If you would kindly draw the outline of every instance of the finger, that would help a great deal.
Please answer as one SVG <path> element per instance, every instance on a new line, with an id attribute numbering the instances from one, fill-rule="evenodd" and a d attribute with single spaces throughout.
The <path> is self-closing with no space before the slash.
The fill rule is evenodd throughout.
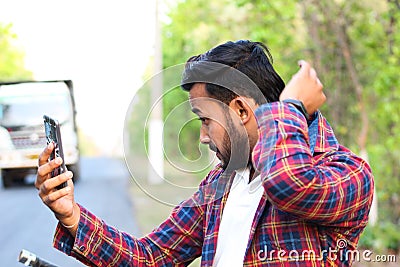
<path id="1" fill-rule="evenodd" d="M 316 70 L 314 68 L 310 68 L 309 73 L 310 73 L 310 77 L 314 79 L 318 79 Z"/>
<path id="2" fill-rule="evenodd" d="M 61 189 L 53 192 L 45 196 L 44 197 L 42 200 L 46 205 L 51 205 L 51 203 L 52 203 L 63 197 L 68 195 L 70 193 L 71 189 L 72 188 L 68 186 L 66 187 Z"/>
<path id="3" fill-rule="evenodd" d="M 44 182 L 51 177 L 50 176 L 51 171 L 62 164 L 62 158 L 59 157 L 39 167 L 38 168 L 37 174 L 35 182 L 35 187 L 39 190 L 41 186 L 43 182 Z"/>
<path id="4" fill-rule="evenodd" d="M 298 64 L 300 67 L 299 73 L 303 73 L 309 75 L 310 73 L 311 66 L 310 65 L 307 61 L 303 60 L 299 60 L 298 63 Z"/>
<path id="5" fill-rule="evenodd" d="M 322 91 L 323 88 L 323 85 L 317 76 L 317 83 L 320 87 Z"/>
<path id="6" fill-rule="evenodd" d="M 73 173 L 70 171 L 68 171 L 51 179 L 48 179 L 42 183 L 40 187 L 40 191 L 39 195 L 46 195 L 53 191 L 55 188 L 64 182 L 67 181 L 73 177 Z"/>
<path id="7" fill-rule="evenodd" d="M 50 161 L 45 164 L 40 166 L 38 169 L 38 175 L 42 177 L 46 176 L 53 170 L 61 165 L 63 161 L 61 157 L 57 157 L 56 159 Z"/>
<path id="8" fill-rule="evenodd" d="M 39 156 L 39 166 L 43 165 L 43 164 L 47 163 L 48 160 L 54 148 L 54 147 L 53 143 L 51 143 L 46 146 L 46 147 L 41 153 Z"/>
<path id="9" fill-rule="evenodd" d="M 327 99 L 325 94 L 322 92 L 322 103 L 325 103 L 326 99 Z"/>

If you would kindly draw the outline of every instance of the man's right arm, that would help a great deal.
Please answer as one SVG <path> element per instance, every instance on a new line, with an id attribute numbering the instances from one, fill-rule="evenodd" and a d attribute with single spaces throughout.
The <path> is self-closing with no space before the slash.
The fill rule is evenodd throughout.
<path id="1" fill-rule="evenodd" d="M 203 239 L 204 191 L 203 185 L 209 177 L 204 180 L 199 189 L 188 199 L 175 208 L 169 218 L 150 234 L 142 238 L 136 238 L 115 228 L 110 226 L 74 201 L 73 183 L 70 176 L 63 174 L 49 180 L 51 171 L 62 162 L 55 160 L 48 162 L 48 158 L 53 148 L 50 144 L 39 157 L 39 167 L 35 185 L 39 191 L 39 195 L 43 202 L 52 210 L 59 221 L 54 240 L 54 246 L 69 255 L 74 257 L 89 266 L 159 266 L 184 265 L 201 255 Z M 64 181 L 68 181 L 68 186 L 60 190 L 54 188 Z"/>
<path id="2" fill-rule="evenodd" d="M 156 230 L 144 237 L 140 238 L 136 238 L 109 225 L 80 205 L 81 214 L 78 229 L 74 238 L 66 228 L 59 224 L 56 231 L 53 244 L 55 248 L 79 260 L 89 266 L 161 266 L 182 265 L 193 260 L 201 254 L 202 240 L 202 222 L 201 207 L 191 206 L 178 206 L 166 221 L 161 224 Z"/>

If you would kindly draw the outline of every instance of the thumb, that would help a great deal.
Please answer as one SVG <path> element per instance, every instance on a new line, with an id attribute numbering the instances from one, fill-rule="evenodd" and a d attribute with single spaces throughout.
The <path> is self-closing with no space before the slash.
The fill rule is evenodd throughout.
<path id="1" fill-rule="evenodd" d="M 303 60 L 299 60 L 298 63 L 299 67 L 300 65 L 300 70 L 297 72 L 300 73 L 309 75 L 310 73 L 311 66 L 307 61 Z"/>

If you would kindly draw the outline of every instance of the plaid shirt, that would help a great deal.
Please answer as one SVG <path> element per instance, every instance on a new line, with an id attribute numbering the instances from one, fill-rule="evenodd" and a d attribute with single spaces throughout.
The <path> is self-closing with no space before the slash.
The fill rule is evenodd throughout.
<path id="1" fill-rule="evenodd" d="M 276 102 L 263 105 L 255 111 L 259 126 L 259 139 L 253 151 L 253 162 L 261 174 L 265 191 L 257 210 L 252 225 L 243 266 L 350 266 L 360 234 L 368 222 L 368 215 L 373 195 L 373 179 L 370 168 L 366 162 L 338 143 L 330 126 L 323 116 L 317 111 L 312 128 L 303 116 L 293 105 Z M 77 235 L 75 240 L 62 225 L 57 226 L 54 242 L 56 248 L 75 257 L 89 266 L 186 266 L 196 258 L 201 256 L 201 266 L 212 266 L 216 250 L 220 221 L 227 198 L 233 175 L 225 173 L 218 165 L 202 182 L 199 188 L 192 196 L 174 209 L 168 219 L 152 232 L 141 238 L 136 238 L 107 225 L 101 220 L 82 207 Z"/>

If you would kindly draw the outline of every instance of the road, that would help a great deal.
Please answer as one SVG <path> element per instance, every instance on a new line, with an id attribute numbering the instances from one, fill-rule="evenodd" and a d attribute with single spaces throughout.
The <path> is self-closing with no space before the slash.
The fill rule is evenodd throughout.
<path id="1" fill-rule="evenodd" d="M 52 239 L 57 222 L 53 215 L 43 204 L 37 194 L 37 190 L 31 185 L 17 186 L 5 189 L 0 187 L 0 266 L 25 266 L 17 261 L 18 256 L 21 249 L 26 249 L 59 266 L 71 267 L 84 265 L 56 250 L 52 246 Z M 111 158 L 82 158 L 81 165 L 81 178 L 75 186 L 75 200 L 84 206 L 109 224 L 134 235 L 140 234 L 133 216 L 133 207 L 128 189 L 133 182 L 129 177 L 129 173 L 122 161 Z M 35 179 L 33 175 L 30 179 Z"/>

